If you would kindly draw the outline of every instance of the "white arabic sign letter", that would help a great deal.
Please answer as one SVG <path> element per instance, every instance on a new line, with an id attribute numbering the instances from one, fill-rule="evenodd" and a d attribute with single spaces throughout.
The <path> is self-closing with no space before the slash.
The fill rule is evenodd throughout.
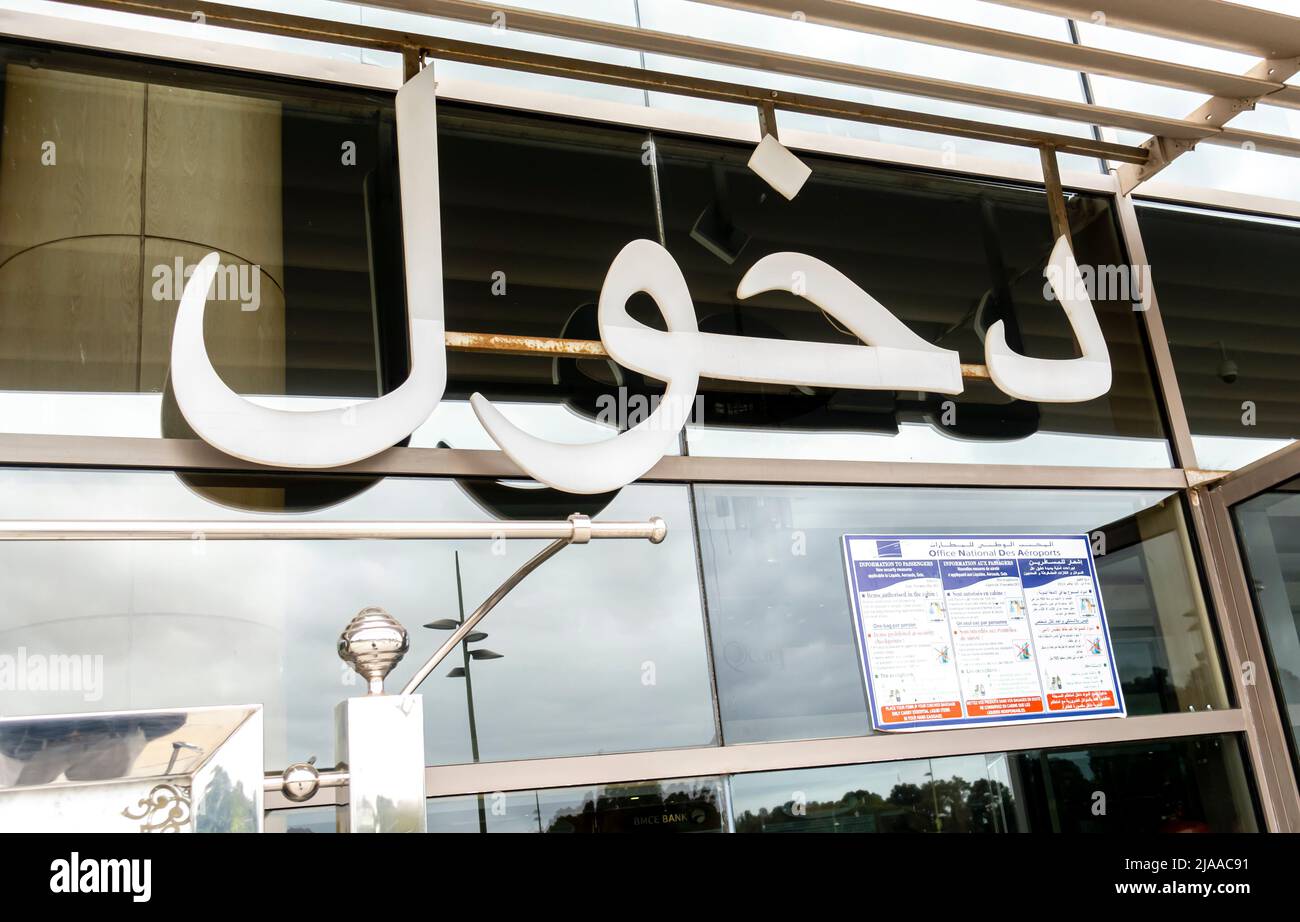
<path id="1" fill-rule="evenodd" d="M 927 343 L 881 304 L 831 265 L 806 254 L 782 251 L 763 257 L 750 268 L 739 284 L 736 295 L 743 299 L 772 290 L 786 290 L 804 297 L 843 323 L 869 346 L 799 342 L 709 334 L 702 373 L 707 377 L 757 382 L 889 390 L 913 390 L 956 395 L 963 390 L 959 353 Z"/>
<path id="2" fill-rule="evenodd" d="M 1004 392 L 1017 399 L 1041 402 L 1081 402 L 1094 399 L 1108 392 L 1112 381 L 1112 371 L 1107 346 L 1068 241 L 1063 235 L 1057 240 L 1045 271 L 1049 284 L 1064 308 L 1072 330 L 1079 342 L 1081 357 L 1067 360 L 1037 359 L 1016 354 L 1007 346 L 1003 321 L 998 321 L 989 328 L 985 342 L 986 361 L 992 380 Z"/>
<path id="3" fill-rule="evenodd" d="M 213 368 L 203 338 L 204 308 L 220 256 L 210 253 L 200 263 L 186 285 L 177 314 L 171 350 L 171 380 L 177 403 L 187 422 L 202 439 L 228 454 L 254 463 L 293 468 L 332 468 L 365 459 L 399 443 L 429 417 L 442 397 L 446 383 L 446 368 L 434 74 L 428 67 L 398 90 L 396 105 L 399 150 L 422 152 L 401 160 L 402 218 L 411 366 L 407 380 L 394 391 L 379 398 L 338 409 L 307 411 L 273 409 L 251 402 L 230 389 Z"/>
<path id="4" fill-rule="evenodd" d="M 584 444 L 561 444 L 532 436 L 512 424 L 483 396 L 475 393 L 470 400 L 480 422 L 505 453 L 537 481 L 571 493 L 601 493 L 620 488 L 646 473 L 673 445 L 693 407 L 699 379 L 700 340 L 693 303 L 684 277 L 668 251 L 658 244 L 644 239 L 629 242 L 612 262 L 599 296 L 598 319 L 601 339 L 611 357 L 622 366 L 667 382 L 667 390 L 650 416 L 626 432 L 600 442 Z M 669 331 L 665 333 L 638 323 L 626 313 L 626 301 L 637 292 L 649 293 L 660 309 Z"/>

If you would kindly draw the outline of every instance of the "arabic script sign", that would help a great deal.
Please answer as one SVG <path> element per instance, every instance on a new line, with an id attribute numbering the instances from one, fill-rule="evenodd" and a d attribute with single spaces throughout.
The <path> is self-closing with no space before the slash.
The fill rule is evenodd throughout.
<path id="1" fill-rule="evenodd" d="M 700 376 L 758 383 L 957 394 L 963 390 L 959 353 L 926 342 L 868 293 L 828 263 L 799 252 L 778 252 L 760 258 L 745 274 L 737 288 L 738 299 L 781 289 L 808 300 L 845 325 L 866 345 L 793 342 L 700 332 L 686 280 L 673 257 L 660 244 L 639 238 L 628 243 L 611 263 L 597 303 L 600 338 L 611 357 L 623 366 L 667 383 L 666 393 L 648 418 L 619 435 L 591 444 L 561 444 L 534 436 L 511 423 L 480 393 L 470 397 L 474 412 L 495 443 L 532 478 L 570 493 L 600 493 L 618 489 L 642 475 L 673 447 L 692 409 Z M 382 452 L 408 436 L 430 416 L 444 393 L 447 378 L 443 295 L 435 82 L 431 66 L 407 83 L 396 95 L 398 150 L 420 154 L 401 158 L 402 219 L 411 366 L 407 380 L 392 393 L 346 408 L 310 411 L 273 409 L 250 402 L 230 389 L 213 369 L 203 337 L 203 313 L 220 257 L 214 252 L 202 260 L 185 287 L 174 327 L 170 373 L 178 406 L 196 434 L 220 450 L 248 461 L 279 467 L 321 469 L 349 464 Z M 1059 239 L 1045 273 L 1068 318 L 1082 355 L 1072 360 L 1045 360 L 1017 354 L 1008 347 L 1001 320 L 986 335 L 985 357 L 993 383 L 1015 399 L 1046 402 L 1086 402 L 1109 391 L 1112 368 L 1105 341 L 1067 240 Z M 626 301 L 637 292 L 649 293 L 665 320 L 666 332 L 645 326 L 627 315 Z"/>

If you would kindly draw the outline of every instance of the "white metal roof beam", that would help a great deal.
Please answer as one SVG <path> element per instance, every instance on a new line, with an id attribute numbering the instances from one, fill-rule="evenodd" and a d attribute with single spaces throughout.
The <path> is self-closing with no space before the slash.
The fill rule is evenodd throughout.
<path id="1" fill-rule="evenodd" d="M 1159 36 L 1226 49 L 1267 59 L 1279 59 L 1300 56 L 1300 18 L 1220 0 L 1124 0 L 1107 4 L 1092 0 L 987 0 L 995 3 Z"/>
<path id="2" fill-rule="evenodd" d="M 700 3 L 792 20 L 791 6 L 798 5 L 797 19 L 811 23 L 1025 61 L 1063 69 L 1116 77 L 1214 95 L 1255 99 L 1282 90 L 1283 83 L 1131 55 L 1114 51 L 863 4 L 847 0 L 759 0 L 693 0 Z"/>

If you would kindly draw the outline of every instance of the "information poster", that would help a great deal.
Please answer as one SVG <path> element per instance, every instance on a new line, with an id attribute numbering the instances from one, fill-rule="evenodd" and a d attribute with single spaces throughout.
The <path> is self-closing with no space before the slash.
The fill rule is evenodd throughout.
<path id="1" fill-rule="evenodd" d="M 844 535 L 844 546 L 849 585 L 875 729 L 893 731 L 958 725 L 1124 716 L 1125 711 L 1087 536 L 906 536 Z"/>

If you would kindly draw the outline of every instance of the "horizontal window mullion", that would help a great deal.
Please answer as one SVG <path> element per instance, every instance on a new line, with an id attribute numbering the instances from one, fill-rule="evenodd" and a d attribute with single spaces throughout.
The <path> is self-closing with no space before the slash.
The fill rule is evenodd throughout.
<path id="1" fill-rule="evenodd" d="M 885 734 L 837 739 L 765 743 L 546 759 L 426 767 L 426 794 L 432 797 L 688 777 L 696 777 L 942 757 L 983 753 L 1083 746 L 1189 736 L 1244 732 L 1246 720 L 1240 709 L 1123 718 L 1000 726 L 935 732 Z"/>
<path id="2" fill-rule="evenodd" d="M 1179 468 L 1111 468 L 906 462 L 889 462 L 676 456 L 662 458 L 642 479 L 648 481 L 673 482 L 723 481 L 751 483 L 804 483 L 862 485 L 1022 486 L 1141 489 L 1181 489 L 1187 486 L 1186 474 Z M 29 435 L 0 433 L 0 465 L 222 471 L 266 471 L 266 467 L 231 457 L 202 442 L 176 439 L 150 439 L 104 436 Z M 354 464 L 325 471 L 312 471 L 315 477 L 333 473 L 357 475 L 522 478 L 528 476 L 501 451 L 472 449 L 396 448 Z"/>

